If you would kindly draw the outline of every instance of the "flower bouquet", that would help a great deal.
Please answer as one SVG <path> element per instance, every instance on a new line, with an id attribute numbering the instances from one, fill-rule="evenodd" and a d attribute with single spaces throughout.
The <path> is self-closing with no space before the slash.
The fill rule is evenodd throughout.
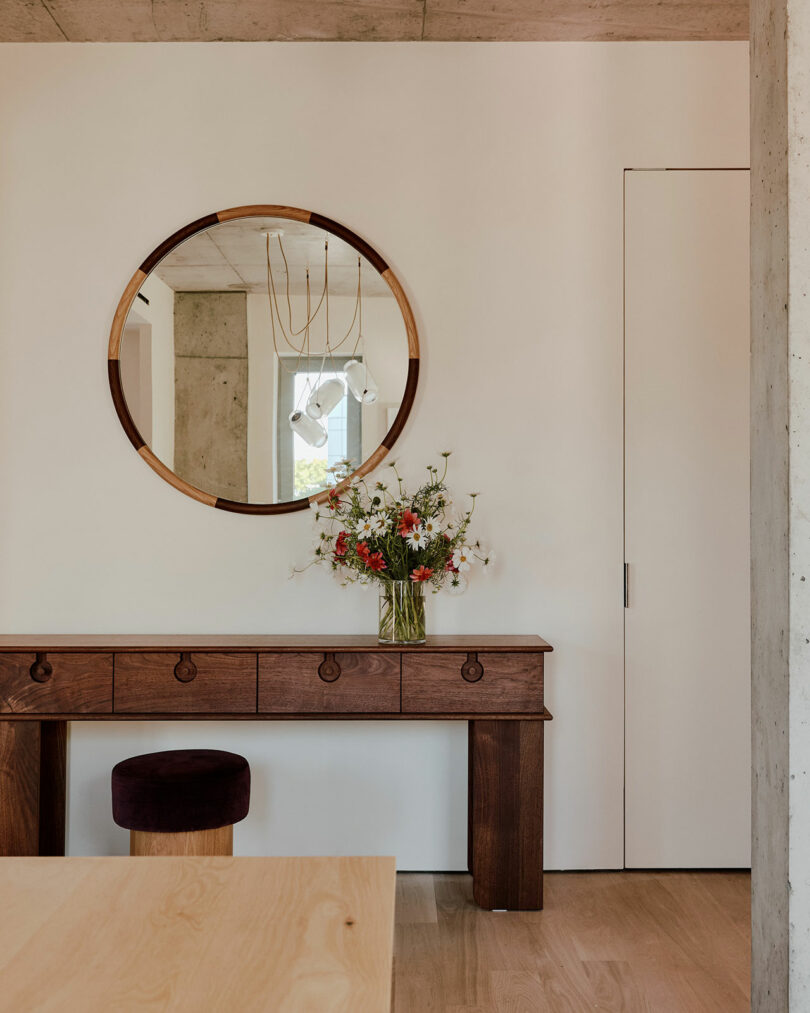
<path id="1" fill-rule="evenodd" d="M 342 584 L 375 582 L 380 585 L 379 640 L 384 643 L 423 643 L 425 639 L 425 587 L 430 586 L 434 593 L 444 588 L 454 594 L 466 590 L 468 573 L 474 564 L 488 572 L 495 554 L 484 550 L 479 541 L 470 541 L 469 530 L 477 494 L 470 494 L 470 506 L 456 514 L 445 483 L 449 453 L 444 452 L 444 470 L 428 465 L 428 479 L 412 494 L 408 493 L 394 463 L 390 464 L 396 479 L 393 489 L 379 480 L 372 488 L 362 479 L 347 480 L 351 467 L 346 461 L 334 469 L 337 485 L 312 505 L 318 525 L 314 562 L 329 566 Z"/>

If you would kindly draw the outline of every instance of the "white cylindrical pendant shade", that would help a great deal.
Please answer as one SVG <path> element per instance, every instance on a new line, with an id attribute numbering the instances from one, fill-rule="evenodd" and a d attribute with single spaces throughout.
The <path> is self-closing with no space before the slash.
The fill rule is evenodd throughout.
<path id="1" fill-rule="evenodd" d="M 296 409 L 289 416 L 290 428 L 308 444 L 314 447 L 322 447 L 327 442 L 328 436 L 327 431 L 321 423 L 311 418 L 300 410 Z"/>
<path id="2" fill-rule="evenodd" d="M 328 416 L 341 401 L 345 393 L 345 386 L 341 380 L 334 378 L 325 381 L 311 393 L 306 406 L 306 414 L 313 419 L 318 419 Z"/>
<path id="3" fill-rule="evenodd" d="M 345 364 L 344 371 L 349 388 L 353 396 L 360 402 L 364 404 L 372 404 L 378 399 L 378 388 L 365 363 L 356 360 L 352 360 Z"/>

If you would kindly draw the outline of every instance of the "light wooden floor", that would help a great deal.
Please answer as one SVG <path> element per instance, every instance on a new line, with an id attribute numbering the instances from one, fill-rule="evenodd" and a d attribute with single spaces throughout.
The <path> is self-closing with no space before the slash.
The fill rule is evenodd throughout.
<path id="1" fill-rule="evenodd" d="M 749 1009 L 750 879 L 747 873 L 547 873 L 545 879 L 545 911 L 527 913 L 491 913 L 474 906 L 469 875 L 399 874 L 397 895 L 394 1000 L 394 1013 L 564 1013 L 592 1010 L 661 1013 L 740 1013 Z"/>

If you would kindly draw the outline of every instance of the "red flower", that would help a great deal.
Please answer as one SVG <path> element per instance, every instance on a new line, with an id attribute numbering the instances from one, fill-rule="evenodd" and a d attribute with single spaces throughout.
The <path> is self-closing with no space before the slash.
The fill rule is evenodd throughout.
<path id="1" fill-rule="evenodd" d="M 419 518 L 417 514 L 406 509 L 403 513 L 399 523 L 398 532 L 404 537 L 411 533 L 412 530 L 418 526 L 419 522 Z"/>
<path id="2" fill-rule="evenodd" d="M 328 494 L 327 505 L 329 509 L 334 511 L 340 504 L 339 496 L 336 487 L 333 487 Z"/>
<path id="3" fill-rule="evenodd" d="M 367 544 L 364 540 L 363 542 L 358 542 L 355 547 L 358 556 L 362 559 L 367 561 L 369 557 L 370 551 Z"/>
<path id="4" fill-rule="evenodd" d="M 387 567 L 383 559 L 382 552 L 378 550 L 378 552 L 368 555 L 366 559 L 366 566 L 373 571 L 380 571 L 388 568 Z"/>
<path id="5" fill-rule="evenodd" d="M 453 565 L 452 555 L 448 560 L 445 569 L 447 571 L 455 573 L 458 572 L 456 567 Z"/>
<path id="6" fill-rule="evenodd" d="M 335 543 L 334 553 L 336 557 L 341 557 L 345 556 L 348 548 L 347 544 L 348 534 L 346 531 L 341 531 L 338 536 Z"/>
<path id="7" fill-rule="evenodd" d="M 428 580 L 433 574 L 433 570 L 423 565 L 414 570 L 410 575 L 410 579 L 414 582 L 423 582 Z"/>

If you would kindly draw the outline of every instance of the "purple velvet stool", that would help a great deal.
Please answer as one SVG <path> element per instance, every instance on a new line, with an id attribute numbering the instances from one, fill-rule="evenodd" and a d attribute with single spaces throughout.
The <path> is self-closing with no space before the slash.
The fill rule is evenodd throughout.
<path id="1" fill-rule="evenodd" d="M 112 810 L 115 823 L 130 830 L 130 855 L 233 855 L 233 824 L 244 819 L 248 812 L 250 793 L 250 770 L 247 760 L 240 755 L 218 750 L 186 749 L 143 754 L 121 761 L 112 770 Z"/>

